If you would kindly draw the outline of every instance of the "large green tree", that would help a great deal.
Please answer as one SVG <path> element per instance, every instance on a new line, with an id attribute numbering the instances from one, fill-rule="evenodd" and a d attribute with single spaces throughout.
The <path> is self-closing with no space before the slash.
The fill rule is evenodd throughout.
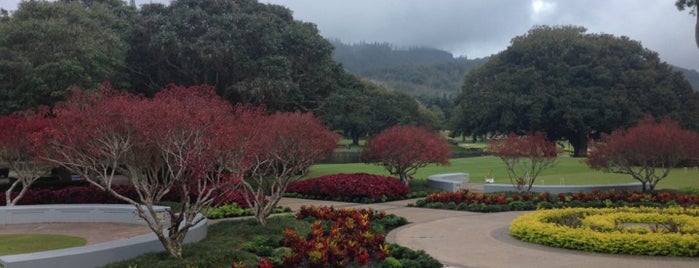
<path id="1" fill-rule="evenodd" d="M 394 125 L 400 124 L 404 125 L 408 124 L 435 127 L 438 120 L 432 111 L 423 106 L 413 97 L 397 91 L 388 89 L 369 81 L 359 79 L 350 75 L 346 75 L 340 83 L 340 88 L 329 96 L 319 111 L 323 119 L 331 128 L 342 132 L 344 136 L 352 139 L 355 145 L 359 145 L 359 139 L 379 132 Z"/>
<path id="2" fill-rule="evenodd" d="M 153 4 L 143 6 L 134 24 L 130 42 L 132 46 L 128 58 L 134 85 L 144 93 L 149 94 L 169 83 L 186 84 L 209 84 L 216 87 L 220 95 L 232 102 L 242 102 L 265 103 L 270 110 L 292 110 L 315 111 L 335 87 L 334 82 L 342 70 L 331 58 L 332 46 L 319 35 L 315 25 L 294 20 L 291 11 L 281 6 L 262 4 L 254 0 L 174 0 L 168 6 Z"/>
<path id="3" fill-rule="evenodd" d="M 134 11 L 117 0 L 92 1 L 61 1 L 57 2 L 37 1 L 25 1 L 20 3 L 18 9 L 10 15 L 5 13 L 0 21 L 0 114 L 7 114 L 39 105 L 51 105 L 67 96 L 72 87 L 95 88 L 103 81 L 108 80 L 121 87 L 126 87 L 125 56 L 127 45 L 122 38 L 127 26 L 127 19 Z"/>
<path id="4" fill-rule="evenodd" d="M 598 138 L 601 132 L 608 133 L 619 127 L 632 125 L 645 114 L 656 116 L 668 115 L 694 130 L 699 124 L 698 96 L 684 78 L 659 59 L 656 53 L 642 47 L 639 42 L 606 34 L 587 34 L 585 28 L 573 26 L 537 26 L 524 35 L 515 37 L 506 50 L 494 56 L 483 66 L 471 71 L 466 77 L 461 93 L 457 99 L 457 113 L 454 127 L 457 134 L 484 135 L 490 133 L 524 133 L 538 131 L 545 131 L 551 139 L 566 139 L 573 145 L 575 156 L 584 156 L 587 151 L 588 138 Z"/>

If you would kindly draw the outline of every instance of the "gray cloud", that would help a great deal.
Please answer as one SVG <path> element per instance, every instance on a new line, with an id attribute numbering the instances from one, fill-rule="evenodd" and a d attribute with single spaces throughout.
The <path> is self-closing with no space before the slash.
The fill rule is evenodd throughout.
<path id="1" fill-rule="evenodd" d="M 457 55 L 465 55 L 470 58 L 487 56 L 506 49 L 513 37 L 524 34 L 534 25 L 577 25 L 586 27 L 590 32 L 623 35 L 642 42 L 645 47 L 657 52 L 665 61 L 685 68 L 699 69 L 699 51 L 694 42 L 694 27 L 696 19 L 686 11 L 680 12 L 674 7 L 674 1 L 660 0 L 449 0 L 260 0 L 266 3 L 280 4 L 292 10 L 296 19 L 315 23 L 324 37 L 340 39 L 345 42 L 389 42 L 399 46 L 429 46 L 447 50 Z M 0 0 L 0 8 L 14 10 L 19 0 Z M 166 3 L 170 0 L 137 0 L 137 5 L 153 2 Z M 534 8 L 534 2 L 540 2 L 538 13 Z"/>
<path id="2" fill-rule="evenodd" d="M 346 42 L 375 41 L 393 43 L 402 46 L 430 46 L 448 50 L 457 55 L 465 55 L 471 58 L 487 56 L 506 49 L 513 37 L 524 34 L 534 25 L 577 25 L 586 27 L 589 32 L 623 35 L 642 42 L 645 47 L 659 53 L 662 58 L 672 64 L 688 68 L 699 69 L 699 51 L 694 42 L 694 30 L 695 18 L 686 11 L 680 13 L 675 7 L 673 1 L 659 0 L 539 0 L 541 8 L 538 13 L 534 11 L 533 4 L 536 0 L 525 1 L 505 0 L 359 0 L 352 1 L 339 0 L 262 0 L 266 2 L 287 6 L 294 12 L 295 18 L 315 23 L 325 37 L 338 38 Z"/>

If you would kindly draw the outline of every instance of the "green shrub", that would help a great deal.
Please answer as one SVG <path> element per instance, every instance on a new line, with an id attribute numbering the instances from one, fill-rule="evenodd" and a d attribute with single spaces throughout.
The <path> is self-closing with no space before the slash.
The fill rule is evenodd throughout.
<path id="1" fill-rule="evenodd" d="M 457 205 L 455 202 L 452 201 L 446 204 L 446 209 L 456 209 Z"/>
<path id="2" fill-rule="evenodd" d="M 402 267 L 412 267 L 433 268 L 437 268 L 442 267 L 442 264 L 428 254 L 422 250 L 414 250 L 394 244 L 390 244 L 392 251 L 392 256 L 400 261 Z"/>
<path id="3" fill-rule="evenodd" d="M 672 207 L 663 209 L 644 207 L 638 208 L 575 208 L 543 210 L 523 215 L 513 220 L 510 226 L 510 235 L 524 241 L 557 247 L 616 254 L 684 256 L 699 256 L 699 208 L 690 208 Z M 651 227 L 641 229 L 638 224 Z"/>
<path id="4" fill-rule="evenodd" d="M 678 192 L 686 194 L 695 195 L 699 195 L 699 187 L 681 187 Z"/>
<path id="5" fill-rule="evenodd" d="M 247 208 L 240 208 L 235 202 L 230 204 L 224 205 L 214 208 L 207 209 L 204 214 L 205 214 L 207 218 L 211 219 L 215 219 L 233 217 L 245 216 L 252 215 L 251 209 Z"/>
<path id="6" fill-rule="evenodd" d="M 401 268 L 403 267 L 400 261 L 397 259 L 393 257 L 388 257 L 383 260 L 381 268 Z"/>
<path id="7" fill-rule="evenodd" d="M 440 202 L 432 202 L 434 203 L 429 203 L 427 206 L 427 207 L 435 209 L 440 209 L 444 208 L 444 204 Z"/>
<path id="8" fill-rule="evenodd" d="M 255 254 L 262 257 L 267 257 L 272 256 L 272 254 L 277 247 L 281 245 L 281 238 L 279 237 L 276 238 L 271 236 L 254 236 L 250 241 L 243 244 L 243 249 L 247 251 Z"/>

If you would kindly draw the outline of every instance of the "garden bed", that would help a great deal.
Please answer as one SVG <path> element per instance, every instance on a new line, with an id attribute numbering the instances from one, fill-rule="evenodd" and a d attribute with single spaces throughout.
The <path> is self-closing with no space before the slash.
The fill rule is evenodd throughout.
<path id="1" fill-rule="evenodd" d="M 517 218 L 511 223 L 510 230 L 511 235 L 524 241 L 556 247 L 616 254 L 680 256 L 694 257 L 699 256 L 699 208 L 689 209 L 676 206 L 662 209 L 642 207 L 638 208 L 607 208 L 603 209 L 579 208 L 558 209 L 539 211 L 523 215 Z"/>
<path id="2" fill-rule="evenodd" d="M 442 209 L 451 209 L 484 212 L 514 211 L 572 207 L 585 207 L 602 208 L 606 207 L 643 206 L 659 207 L 677 205 L 685 207 L 691 207 L 699 205 L 699 195 L 660 191 L 651 193 L 616 191 L 601 191 L 551 194 L 547 192 L 543 193 L 514 193 L 510 192 L 492 193 L 476 193 L 465 190 L 454 193 L 432 193 L 425 198 L 417 201 L 413 206 Z"/>

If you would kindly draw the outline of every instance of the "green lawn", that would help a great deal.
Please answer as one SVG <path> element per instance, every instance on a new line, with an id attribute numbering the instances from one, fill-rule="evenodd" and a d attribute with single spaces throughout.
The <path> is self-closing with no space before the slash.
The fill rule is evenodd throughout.
<path id="1" fill-rule="evenodd" d="M 0 236 L 0 256 L 43 251 L 80 246 L 84 246 L 86 242 L 85 238 L 62 235 L 39 234 L 4 234 Z"/>
<path id="2" fill-rule="evenodd" d="M 582 158 L 560 157 L 554 167 L 543 171 L 537 179 L 536 184 L 560 184 L 573 185 L 596 184 L 629 183 L 634 181 L 629 175 L 605 173 L 591 169 L 584 163 Z M 425 180 L 429 175 L 442 173 L 463 172 L 470 173 L 471 182 L 482 183 L 491 169 L 496 183 L 510 183 L 506 172 L 500 159 L 492 156 L 451 159 L 449 166 L 442 166 L 430 165 L 419 170 L 415 176 L 415 180 Z M 311 169 L 308 178 L 337 173 L 354 173 L 359 172 L 389 175 L 381 166 L 358 163 L 351 164 L 316 164 Z M 669 176 L 658 183 L 657 189 L 678 189 L 686 187 L 699 187 L 699 170 L 691 168 L 687 169 L 677 168 L 672 171 Z"/>

